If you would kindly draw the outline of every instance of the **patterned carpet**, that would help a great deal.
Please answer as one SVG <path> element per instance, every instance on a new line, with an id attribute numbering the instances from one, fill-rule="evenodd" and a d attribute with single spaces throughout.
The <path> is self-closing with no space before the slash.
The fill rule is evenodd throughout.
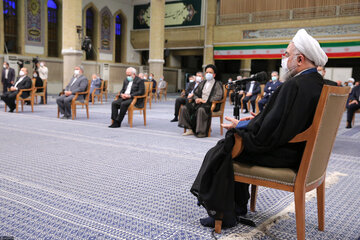
<path id="1" fill-rule="evenodd" d="M 90 105 L 90 119 L 86 119 L 85 109 L 78 108 L 76 121 L 56 119 L 57 110 L 54 98 L 50 98 L 49 105 L 35 105 L 33 114 L 29 106 L 25 106 L 22 113 L 5 113 L 3 102 L 0 103 L 0 164 L 0 236 L 12 236 L 16 239 L 212 239 L 211 230 L 200 225 L 199 218 L 206 216 L 205 210 L 196 205 L 196 199 L 190 194 L 189 190 L 207 150 L 221 138 L 218 119 L 213 119 L 211 138 L 199 139 L 192 136 L 182 137 L 183 129 L 168 121 L 173 117 L 175 95 L 171 95 L 167 101 L 153 104 L 152 109 L 147 111 L 147 126 L 143 126 L 143 117 L 138 113 L 134 114 L 134 127 L 130 129 L 126 118 L 121 129 L 109 129 L 110 103 Z M 328 169 L 328 187 L 326 191 L 326 203 L 325 232 L 317 231 L 317 218 L 316 199 L 309 195 L 306 205 L 306 229 L 307 239 L 358 239 L 360 235 L 360 200 L 360 117 L 351 130 L 344 129 L 345 119 L 342 121 L 335 144 Z M 240 225 L 216 235 L 219 239 L 296 239 L 296 232 L 292 194 L 270 189 L 260 188 L 258 193 L 257 212 L 247 215 L 257 223 L 257 228 Z M 227 116 L 232 116 L 232 106 L 226 105 Z"/>

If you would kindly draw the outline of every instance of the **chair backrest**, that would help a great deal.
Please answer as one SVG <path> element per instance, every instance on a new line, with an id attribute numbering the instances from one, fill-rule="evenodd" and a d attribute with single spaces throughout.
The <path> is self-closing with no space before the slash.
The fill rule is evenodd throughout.
<path id="1" fill-rule="evenodd" d="M 45 90 L 47 86 L 47 80 L 46 78 L 43 82 L 43 86 Z M 44 90 L 44 92 L 45 92 L 45 91 Z"/>
<path id="2" fill-rule="evenodd" d="M 260 87 L 261 89 L 260 96 L 263 96 L 264 94 L 265 84 L 261 84 Z"/>
<path id="3" fill-rule="evenodd" d="M 105 82 L 103 79 L 101 82 L 100 89 L 100 93 L 98 94 L 102 94 L 104 92 L 104 88 Z"/>
<path id="4" fill-rule="evenodd" d="M 298 172 L 296 182 L 295 184 L 303 184 L 310 185 L 322 179 L 325 175 L 328 163 L 339 125 L 341 120 L 348 95 L 351 89 L 347 87 L 340 87 L 324 85 L 322 91 L 316 110 L 312 125 L 305 131 L 303 133 L 306 139 L 306 145 Z"/>
<path id="5" fill-rule="evenodd" d="M 89 102 L 90 91 L 91 87 L 91 80 L 88 80 L 88 83 L 87 88 L 85 92 L 87 93 L 83 95 L 85 95 L 85 97 L 84 102 L 87 103 Z"/>
<path id="6" fill-rule="evenodd" d="M 223 87 L 223 97 L 221 101 L 221 106 L 219 112 L 224 112 L 224 109 L 226 104 L 227 92 L 228 90 L 224 84 Z"/>

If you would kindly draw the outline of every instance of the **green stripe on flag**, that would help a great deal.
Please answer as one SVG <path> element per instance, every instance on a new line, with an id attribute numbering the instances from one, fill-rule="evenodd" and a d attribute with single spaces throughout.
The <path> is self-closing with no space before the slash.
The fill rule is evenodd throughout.
<path id="1" fill-rule="evenodd" d="M 347 47 L 356 46 L 360 46 L 360 41 L 352 41 L 350 42 L 334 42 L 324 43 L 320 43 L 321 47 Z"/>

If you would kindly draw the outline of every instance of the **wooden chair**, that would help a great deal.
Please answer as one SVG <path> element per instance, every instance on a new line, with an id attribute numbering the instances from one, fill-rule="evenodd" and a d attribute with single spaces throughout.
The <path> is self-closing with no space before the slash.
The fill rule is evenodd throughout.
<path id="1" fill-rule="evenodd" d="M 231 98 L 231 94 L 235 92 L 234 91 L 232 88 L 230 91 L 229 89 L 229 102 L 230 106 L 232 103 Z M 228 85 L 227 88 L 228 90 Z"/>
<path id="2" fill-rule="evenodd" d="M 152 92 L 153 88 L 153 82 L 149 81 L 144 81 L 145 85 L 147 83 L 149 84 L 149 88 L 147 101 L 149 102 L 149 108 L 151 109 L 153 94 Z"/>
<path id="3" fill-rule="evenodd" d="M 83 107 L 85 106 L 86 107 L 87 119 L 89 119 L 89 102 L 90 92 L 91 80 L 88 80 L 88 85 L 86 91 L 82 92 L 77 92 L 72 100 L 71 105 L 72 116 L 72 120 L 74 120 L 76 117 L 76 106 L 79 105 Z M 77 100 L 77 99 L 79 95 L 85 95 L 85 98 L 83 102 Z M 59 119 L 60 113 L 59 107 L 58 106 L 58 112 L 57 116 Z"/>
<path id="4" fill-rule="evenodd" d="M 359 109 L 356 111 L 355 112 L 352 119 L 352 126 L 354 126 L 355 120 L 355 115 L 358 113 L 360 113 L 360 109 Z"/>
<path id="5" fill-rule="evenodd" d="M 105 80 L 101 81 L 101 84 L 99 88 L 97 88 L 93 89 L 93 92 L 91 93 L 92 99 L 92 103 L 94 106 L 94 101 L 96 96 L 99 102 L 100 100 L 102 105 L 103 101 L 103 99 L 104 89 L 105 81 L 103 81 Z M 99 90 L 99 93 L 98 94 L 94 93 L 98 90 Z"/>
<path id="6" fill-rule="evenodd" d="M 103 88 L 103 94 L 105 97 L 105 102 L 107 102 L 108 94 L 108 80 L 103 80 L 104 83 Z"/>
<path id="7" fill-rule="evenodd" d="M 21 104 L 21 109 L 23 113 L 23 106 L 25 102 L 26 101 L 30 101 L 32 112 L 35 112 L 33 111 L 34 105 L 34 101 L 35 83 L 36 79 L 32 79 L 32 84 L 31 88 L 27 89 L 20 89 L 17 95 L 16 96 L 15 102 L 16 104 L 16 113 L 18 113 L 18 106 L 20 102 Z M 26 98 L 22 98 L 21 96 L 23 92 L 27 92 L 26 91 L 30 92 L 29 96 Z M 7 106 L 5 103 L 5 113 L 7 110 Z"/>
<path id="8" fill-rule="evenodd" d="M 164 88 L 160 89 L 159 94 L 159 100 L 160 102 L 163 94 L 166 102 L 167 98 L 167 92 L 168 82 L 166 82 L 166 86 Z"/>
<path id="9" fill-rule="evenodd" d="M 223 90 L 224 92 L 223 99 L 219 101 L 216 101 L 212 102 L 211 111 L 210 128 L 209 127 L 208 137 L 210 137 L 211 133 L 211 119 L 214 117 L 219 117 L 220 119 L 220 132 L 222 136 L 223 134 L 223 128 L 221 125 L 223 122 L 224 114 L 224 110 L 226 102 L 227 94 L 227 89 L 224 84 L 223 86 Z M 214 112 L 214 110 L 217 104 L 221 104 L 220 110 L 216 112 Z"/>
<path id="10" fill-rule="evenodd" d="M 339 125 L 343 114 L 343 110 L 350 90 L 348 87 L 342 87 L 328 86 L 324 85 L 316 110 L 312 124 L 308 129 L 294 137 L 289 143 L 306 142 L 306 144 L 298 172 L 288 168 L 270 168 L 236 162 L 233 163 L 235 181 L 244 183 L 251 184 L 251 193 L 250 210 L 255 212 L 257 186 L 263 186 L 291 192 L 294 192 L 296 221 L 297 239 L 301 240 L 305 239 L 305 193 L 316 188 L 317 192 L 318 216 L 318 227 L 320 231 L 324 230 L 325 183 L 326 170 Z M 243 148 L 241 136 L 235 135 L 235 144 L 232 150 L 232 157 L 234 158 L 240 154 Z M 219 233 L 221 230 L 221 220 L 216 220 L 215 225 L 215 232 Z"/>
<path id="11" fill-rule="evenodd" d="M 43 97 L 43 101 L 45 105 L 46 103 L 46 90 L 47 84 L 47 80 L 46 78 L 43 82 L 43 86 L 41 87 L 35 87 L 35 91 L 34 95 L 35 99 L 35 103 L 37 104 L 37 96 L 40 96 L 40 100 L 42 96 Z M 40 89 L 44 89 L 43 90 L 42 92 L 38 92 L 36 91 Z"/>
<path id="12" fill-rule="evenodd" d="M 264 92 L 264 88 L 265 86 L 266 85 L 262 84 L 259 86 L 261 87 L 261 91 L 257 96 L 256 100 L 255 101 L 255 113 L 259 113 L 259 110 L 258 103 L 262 97 Z M 245 95 L 245 91 L 243 96 L 243 97 L 242 96 L 240 103 L 241 101 L 241 113 L 243 110 L 243 99 L 244 99 L 246 94 Z M 250 113 L 251 109 L 251 102 L 250 99 L 247 103 L 247 107 Z"/>
<path id="13" fill-rule="evenodd" d="M 134 97 L 133 100 L 128 109 L 128 122 L 131 128 L 133 125 L 133 113 L 135 110 L 139 110 L 141 114 L 141 112 L 143 112 L 144 124 L 145 127 L 146 125 L 146 105 L 147 101 L 148 93 L 151 84 L 145 84 L 145 91 L 144 95 Z M 136 103 L 138 99 L 144 99 L 144 106 L 141 108 L 135 106 Z"/>

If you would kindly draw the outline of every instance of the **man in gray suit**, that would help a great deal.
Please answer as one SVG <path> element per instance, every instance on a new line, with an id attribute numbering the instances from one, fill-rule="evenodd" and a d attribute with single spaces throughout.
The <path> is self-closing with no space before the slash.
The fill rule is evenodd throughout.
<path id="1" fill-rule="evenodd" d="M 80 92 L 86 91 L 86 90 L 88 86 L 88 82 L 87 78 L 83 75 L 84 71 L 83 67 L 81 66 L 77 66 L 74 70 L 74 75 L 67 86 L 66 87 L 64 91 L 64 94 L 61 96 L 56 100 L 61 114 L 63 114 L 64 115 L 60 118 L 63 119 L 70 119 L 71 117 L 71 102 L 75 95 L 75 93 Z M 84 100 L 84 96 L 80 94 L 77 100 L 82 101 Z"/>

